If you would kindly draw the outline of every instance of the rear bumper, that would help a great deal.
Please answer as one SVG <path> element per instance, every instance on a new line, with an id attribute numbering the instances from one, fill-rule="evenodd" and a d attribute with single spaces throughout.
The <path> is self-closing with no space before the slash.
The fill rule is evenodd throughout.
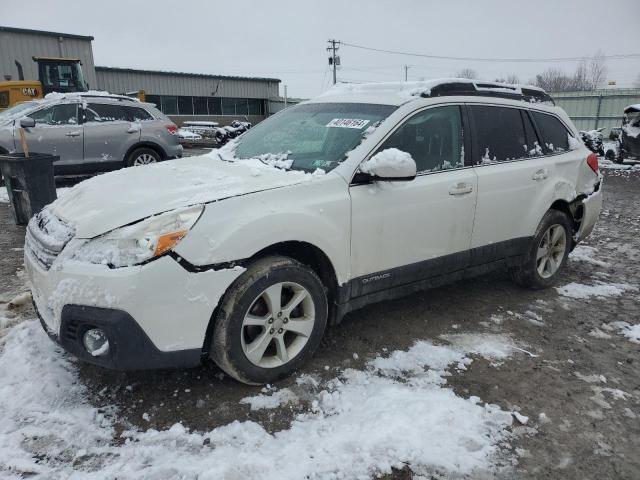
<path id="1" fill-rule="evenodd" d="M 602 184 L 602 180 L 598 185 L 597 190 L 587 197 L 582 200 L 583 212 L 581 223 L 579 228 L 574 237 L 575 242 L 577 243 L 581 241 L 585 238 L 592 232 L 599 217 L 603 205 Z"/>
<path id="2" fill-rule="evenodd" d="M 192 367 L 199 365 L 201 361 L 202 349 L 193 349 L 165 352 L 158 350 L 136 321 L 127 313 L 121 310 L 75 305 L 66 305 L 62 311 L 59 334 L 54 333 L 47 325 L 42 316 L 37 312 L 41 323 L 48 336 L 67 351 L 83 361 L 103 367 L 118 370 L 133 370 Z M 105 332 L 109 342 L 109 350 L 104 356 L 94 356 L 87 352 L 83 344 L 84 333 L 91 328 L 100 328 Z"/>

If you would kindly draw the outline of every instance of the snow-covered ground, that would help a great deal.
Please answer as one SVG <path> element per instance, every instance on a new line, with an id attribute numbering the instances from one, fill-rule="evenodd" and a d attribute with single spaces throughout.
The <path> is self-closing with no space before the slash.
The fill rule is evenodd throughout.
<path id="1" fill-rule="evenodd" d="M 483 334 L 456 334 L 443 336 L 437 343 L 418 341 L 408 351 L 397 351 L 372 359 L 363 370 L 346 369 L 337 377 L 316 387 L 317 381 L 301 377 L 298 383 L 318 392 L 287 429 L 271 434 L 255 421 L 236 422 L 205 432 L 191 432 L 178 422 L 166 431 L 130 429 L 116 443 L 114 424 L 118 411 L 110 405 L 90 405 L 87 400 L 87 390 L 78 377 L 76 364 L 48 339 L 36 320 L 27 320 L 13 327 L 0 343 L 0 371 L 4 373 L 0 385 L 0 461 L 5 475 L 36 474 L 43 478 L 180 478 L 241 479 L 364 478 L 407 465 L 416 473 L 436 470 L 461 474 L 490 469 L 509 438 L 513 414 L 472 395 L 464 399 L 447 386 L 447 377 L 456 371 L 466 369 L 476 355 L 494 361 L 504 361 L 519 349 L 508 336 Z M 291 391 L 272 389 L 243 400 L 255 409 L 276 407 L 284 403 L 298 401 Z M 526 417 L 517 413 L 520 422 L 527 422 Z"/>

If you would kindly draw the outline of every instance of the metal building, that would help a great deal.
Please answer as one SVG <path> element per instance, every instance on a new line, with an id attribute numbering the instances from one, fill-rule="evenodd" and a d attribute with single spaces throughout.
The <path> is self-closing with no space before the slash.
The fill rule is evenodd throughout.
<path id="1" fill-rule="evenodd" d="M 95 71 L 100 89 L 116 93 L 124 93 L 133 92 L 141 89 L 145 91 L 147 101 L 155 104 L 177 123 L 187 120 L 214 120 L 226 125 L 234 119 L 248 118 L 253 123 L 264 119 L 268 112 L 268 100 L 278 97 L 279 84 L 280 80 L 272 78 L 223 76 L 177 72 L 157 71 L 116 68 L 98 66 Z"/>
<path id="2" fill-rule="evenodd" d="M 38 80 L 37 64 L 32 57 L 56 57 L 79 58 L 81 61 L 85 79 L 90 88 L 97 88 L 92 45 L 93 37 L 80 35 L 6 27 L 0 26 L 0 80 L 19 80 L 19 65 L 21 66 L 26 80 Z"/>
<path id="3" fill-rule="evenodd" d="M 564 109 L 579 130 L 590 130 L 605 127 L 605 136 L 612 127 L 620 127 L 622 122 L 623 110 L 628 105 L 640 103 L 640 89 L 606 89 L 602 90 L 573 92 L 562 92 L 550 93 L 556 104 Z"/>
<path id="4" fill-rule="evenodd" d="M 155 104 L 179 125 L 186 120 L 203 120 L 216 121 L 223 125 L 229 124 L 233 119 L 248 120 L 255 123 L 265 118 L 269 113 L 269 102 L 279 100 L 279 79 L 271 78 L 226 76 L 163 71 L 153 71 L 123 68 L 114 68 L 94 65 L 92 46 L 93 36 L 87 36 L 0 26 L 0 81 L 9 77 L 13 80 L 19 80 L 17 62 L 21 65 L 26 80 L 38 80 L 37 64 L 33 61 L 33 57 L 60 57 L 77 58 L 81 60 L 85 79 L 90 89 L 103 90 L 118 94 L 145 91 L 147 101 Z"/>

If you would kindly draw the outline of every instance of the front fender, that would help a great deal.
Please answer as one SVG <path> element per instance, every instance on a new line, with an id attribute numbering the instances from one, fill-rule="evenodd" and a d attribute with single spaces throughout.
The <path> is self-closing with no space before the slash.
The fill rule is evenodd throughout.
<path id="1" fill-rule="evenodd" d="M 347 186 L 344 180 L 336 175 L 327 175 L 325 178 L 287 187 L 238 196 L 207 204 L 202 216 L 192 230 L 178 245 L 175 252 L 193 265 L 200 266 L 231 262 L 248 258 L 267 247 L 281 242 L 294 241 L 310 243 L 324 252 L 332 263 L 339 283 L 347 281 L 349 277 L 350 235 L 351 212 Z"/>

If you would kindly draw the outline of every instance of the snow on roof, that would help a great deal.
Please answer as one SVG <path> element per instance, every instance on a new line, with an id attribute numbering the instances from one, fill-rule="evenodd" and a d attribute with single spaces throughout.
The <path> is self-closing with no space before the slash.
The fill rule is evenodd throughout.
<path id="1" fill-rule="evenodd" d="M 516 95 L 525 95 L 522 89 L 546 95 L 544 90 L 533 86 L 492 82 L 461 78 L 443 78 L 424 81 L 366 83 L 358 84 L 344 83 L 338 84 L 321 95 L 320 98 L 358 95 L 363 96 L 388 97 L 389 103 L 398 104 L 405 103 L 417 97 L 423 96 L 428 97 L 438 87 L 454 84 L 467 84 L 479 92 L 492 92 Z"/>
<path id="2" fill-rule="evenodd" d="M 640 104 L 633 104 L 626 107 L 625 106 L 624 112 L 626 113 L 629 111 L 633 110 L 640 111 Z"/>
<path id="3" fill-rule="evenodd" d="M 47 94 L 44 98 L 46 100 L 56 100 L 68 98 L 85 97 L 105 97 L 119 99 L 123 99 L 133 101 L 138 101 L 138 99 L 134 97 L 130 97 L 125 95 L 113 94 L 109 92 L 96 90 L 91 90 L 84 92 L 69 92 L 65 93 L 53 92 Z"/>

